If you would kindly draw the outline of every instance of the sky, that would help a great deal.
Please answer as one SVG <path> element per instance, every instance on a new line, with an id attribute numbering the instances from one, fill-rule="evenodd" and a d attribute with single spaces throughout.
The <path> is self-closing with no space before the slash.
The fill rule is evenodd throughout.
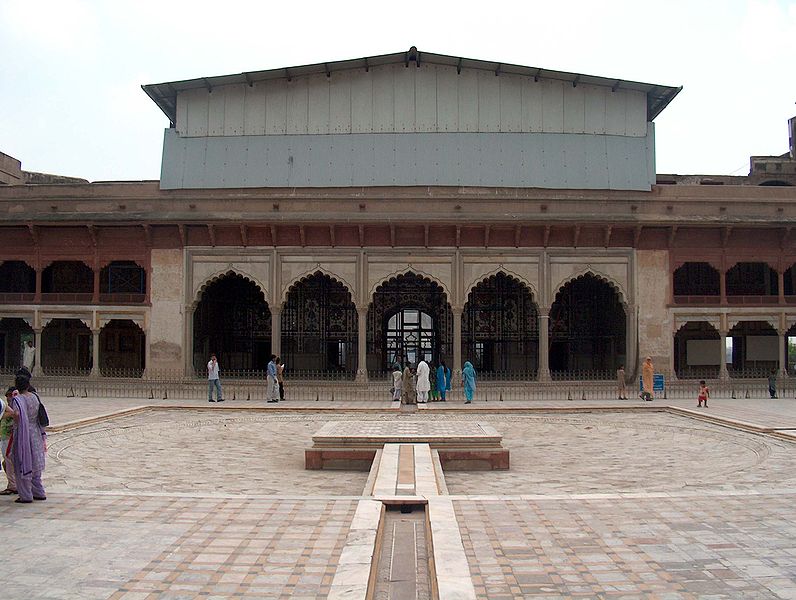
<path id="1" fill-rule="evenodd" d="M 647 0 L 472 2 L 467 0 L 394 3 L 355 0 L 346 2 L 202 0 L 0 0 L 0 150 L 21 160 L 23 169 L 80 177 L 94 181 L 158 179 L 166 118 L 139 86 L 146 84 L 400 52 L 414 45 L 421 51 L 667 85 L 685 88 L 655 121 L 658 173 L 747 175 L 750 155 L 778 155 L 788 151 L 787 119 L 796 115 L 796 0 Z"/>

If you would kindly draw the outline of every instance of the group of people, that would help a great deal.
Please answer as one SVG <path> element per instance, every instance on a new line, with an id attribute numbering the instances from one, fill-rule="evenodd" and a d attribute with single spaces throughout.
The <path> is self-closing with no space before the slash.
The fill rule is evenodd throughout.
<path id="1" fill-rule="evenodd" d="M 267 375 L 266 379 L 267 385 L 266 394 L 267 402 L 274 403 L 284 399 L 284 372 L 285 366 L 281 358 L 272 354 L 267 367 Z M 215 354 L 211 354 L 209 362 L 207 363 L 208 383 L 208 402 L 222 402 L 224 401 L 219 372 L 220 370 L 219 364 Z M 214 401 L 213 397 L 214 390 L 216 398 Z"/>
<path id="2" fill-rule="evenodd" d="M 40 422 L 40 411 L 41 401 L 31 382 L 31 373 L 26 367 L 22 367 L 16 372 L 14 385 L 8 388 L 4 398 L 0 398 L 0 448 L 2 452 L 2 467 L 7 479 L 7 485 L 0 495 L 19 495 L 15 502 L 23 504 L 46 500 L 46 494 L 42 482 L 47 444 L 45 428 Z"/>
<path id="3" fill-rule="evenodd" d="M 414 370 L 408 362 L 402 370 L 400 364 L 395 363 L 392 378 L 391 394 L 394 401 L 399 401 L 403 404 L 423 404 L 429 401 L 447 401 L 447 394 L 451 389 L 451 371 L 442 358 L 434 369 L 421 357 Z M 470 362 L 466 362 L 462 373 L 462 377 L 465 394 L 465 403 L 472 403 L 476 387 L 476 375 L 475 370 Z"/>

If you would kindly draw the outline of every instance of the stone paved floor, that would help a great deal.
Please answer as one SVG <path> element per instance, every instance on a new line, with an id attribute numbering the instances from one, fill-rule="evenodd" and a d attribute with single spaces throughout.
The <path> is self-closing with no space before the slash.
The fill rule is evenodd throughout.
<path id="1" fill-rule="evenodd" d="M 476 402 L 470 409 L 451 403 L 429 405 L 410 418 L 484 420 L 503 433 L 512 453 L 512 472 L 446 473 L 476 589 L 483 598 L 796 598 L 796 444 L 669 414 L 566 413 L 522 414 L 522 408 L 597 408 L 608 405 L 643 406 L 632 402 Z M 300 453 L 314 431 L 330 419 L 402 419 L 390 402 L 310 402 L 268 406 L 256 412 L 235 409 L 262 405 L 238 401 L 218 406 L 199 401 L 148 401 L 164 405 L 188 405 L 201 410 L 144 412 L 50 434 L 47 502 L 19 507 L 11 497 L 0 497 L 0 541 L 13 559 L 0 566 L 0 598 L 325 598 L 365 479 L 365 473 L 303 471 Z M 792 427 L 796 422 L 796 401 L 714 400 L 710 413 L 770 427 Z M 45 399 L 54 425 L 143 404 L 141 399 Z M 667 401 L 690 409 L 692 401 Z"/>

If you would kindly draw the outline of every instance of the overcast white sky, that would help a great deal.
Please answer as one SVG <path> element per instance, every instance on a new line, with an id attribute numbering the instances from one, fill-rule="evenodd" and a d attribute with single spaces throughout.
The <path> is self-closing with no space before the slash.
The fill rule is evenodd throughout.
<path id="1" fill-rule="evenodd" d="M 102 180 L 159 179 L 163 130 L 169 122 L 139 85 L 404 51 L 413 45 L 424 51 L 685 87 L 656 121 L 658 173 L 747 174 L 750 154 L 782 154 L 788 150 L 787 118 L 796 115 L 796 0 L 673 0 L 466 2 L 289 1 L 265 2 L 182 0 L 0 0 L 0 150 L 21 160 L 24 169 Z"/>

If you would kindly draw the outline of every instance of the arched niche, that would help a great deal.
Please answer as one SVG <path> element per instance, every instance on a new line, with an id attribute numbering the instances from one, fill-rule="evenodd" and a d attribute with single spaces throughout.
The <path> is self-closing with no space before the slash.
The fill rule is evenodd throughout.
<path id="1" fill-rule="evenodd" d="M 700 299 L 714 299 L 718 301 L 720 294 L 720 272 L 708 262 L 685 262 L 676 269 L 673 274 L 673 292 L 675 303 L 683 303 L 687 304 L 696 297 Z"/>
<path id="2" fill-rule="evenodd" d="M 763 320 L 739 320 L 731 328 L 728 333 L 727 352 L 731 359 L 728 363 L 729 376 L 738 378 L 759 377 L 765 377 L 778 368 L 779 354 L 779 342 L 780 338 L 777 331 L 770 322 Z"/>
<path id="3" fill-rule="evenodd" d="M 678 379 L 709 379 L 718 377 L 720 370 L 721 361 L 724 360 L 725 351 L 721 346 L 721 337 L 719 332 L 712 324 L 705 321 L 688 321 L 679 328 L 674 337 L 674 346 L 673 351 L 675 372 Z"/>
<path id="4" fill-rule="evenodd" d="M 60 374 L 87 375 L 91 371 L 94 353 L 92 332 L 82 319 L 74 318 L 53 318 L 48 320 L 43 328 L 41 337 L 42 341 L 40 350 L 43 373 L 55 375 Z"/>
<path id="5" fill-rule="evenodd" d="M 129 319 L 112 319 L 105 324 L 100 331 L 99 340 L 100 347 L 99 356 L 99 363 L 100 371 L 103 376 L 112 376 L 141 377 L 145 368 L 145 333 L 138 324 Z"/>

